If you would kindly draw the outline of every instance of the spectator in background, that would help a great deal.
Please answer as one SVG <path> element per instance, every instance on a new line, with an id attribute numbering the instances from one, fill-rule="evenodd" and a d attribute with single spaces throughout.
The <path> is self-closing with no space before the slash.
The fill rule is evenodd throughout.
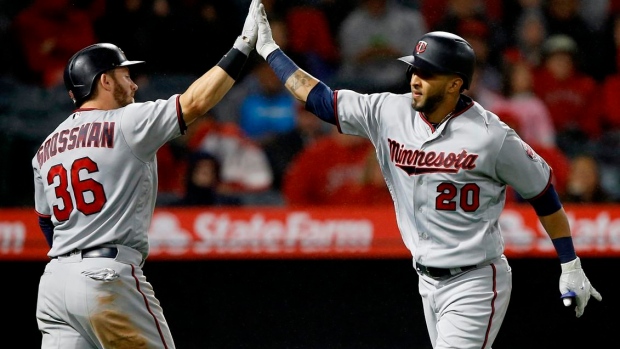
<path id="1" fill-rule="evenodd" d="M 402 64 L 396 59 L 410 53 L 411 45 L 427 31 L 426 23 L 420 12 L 416 11 L 390 0 L 362 0 L 359 4 L 344 20 L 338 33 L 339 45 L 341 49 L 341 65 L 334 84 L 346 88 L 351 88 L 363 92 L 383 91 L 400 92 L 407 92 L 409 88 L 403 76 Z"/>
<path id="2" fill-rule="evenodd" d="M 472 21 L 485 23 L 487 28 L 486 39 L 486 64 L 490 64 L 497 67 L 499 63 L 499 54 L 506 45 L 507 39 L 506 34 L 498 19 L 498 15 L 501 14 L 501 7 L 497 8 L 497 1 L 493 0 L 447 0 L 443 8 L 443 13 L 439 20 L 430 29 L 444 31 L 458 34 L 461 26 L 468 25 L 464 22 Z M 489 10 L 497 11 L 492 14 Z"/>
<path id="3" fill-rule="evenodd" d="M 283 179 L 282 193 L 286 204 L 294 206 L 307 205 L 356 205 L 359 197 L 354 195 L 361 180 L 364 176 L 368 154 L 373 150 L 372 145 L 367 139 L 355 136 L 340 134 L 333 125 L 329 135 L 318 140 L 298 154 L 290 165 Z"/>
<path id="4" fill-rule="evenodd" d="M 503 20 L 505 14 L 510 15 L 503 7 L 506 6 L 505 1 L 491 0 L 419 0 L 419 8 L 426 20 L 428 27 L 432 30 L 441 30 L 437 27 L 442 25 L 441 22 L 447 23 L 446 18 L 458 14 L 456 17 L 462 17 L 462 14 L 482 13 L 489 20 L 495 22 L 499 22 Z"/>
<path id="5" fill-rule="evenodd" d="M 28 67 L 34 74 L 34 82 L 38 83 L 47 88 L 54 87 L 62 83 L 64 67 L 71 56 L 82 48 L 95 43 L 97 39 L 94 32 L 93 21 L 88 12 L 72 6 L 70 0 L 34 0 L 31 5 L 22 10 L 15 18 L 12 24 L 14 33 L 21 46 L 22 52 Z"/>
<path id="6" fill-rule="evenodd" d="M 455 33 L 470 43 L 474 50 L 476 58 L 475 77 L 471 88 L 469 89 L 468 94 L 474 96 L 478 103 L 487 108 L 495 99 L 494 95 L 501 93 L 502 81 L 502 75 L 498 68 L 491 61 L 491 48 L 489 47 L 490 29 L 484 21 L 478 19 L 470 18 L 461 21 Z"/>
<path id="7" fill-rule="evenodd" d="M 533 67 L 539 67 L 542 63 L 542 48 L 544 43 L 547 38 L 547 32 L 542 11 L 538 9 L 530 9 L 523 12 L 518 18 L 512 35 L 514 38 L 513 45 L 507 48 L 507 51 L 512 51 L 521 56 Z"/>
<path id="8" fill-rule="evenodd" d="M 296 103 L 297 103 L 284 87 L 269 65 L 264 60 L 256 62 L 251 74 L 257 83 L 257 88 L 248 93 L 238 106 L 238 123 L 244 133 L 249 137 L 260 145 L 279 134 L 286 133 L 294 129 L 295 125 Z"/>
<path id="9" fill-rule="evenodd" d="M 619 96 L 620 86 L 620 11 L 614 15 L 609 27 L 610 35 L 614 53 L 610 56 L 614 59 L 614 73 L 607 76 L 602 83 L 601 95 L 602 117 L 602 125 L 603 133 L 596 143 L 596 153 L 594 154 L 599 166 L 602 184 L 613 197 L 620 198 L 620 152 L 617 150 L 620 149 L 620 100 Z"/>
<path id="10" fill-rule="evenodd" d="M 580 0 L 546 0 L 544 8 L 544 15 L 549 35 L 565 35 L 573 39 L 579 49 L 574 55 L 573 59 L 576 65 L 581 71 L 599 81 L 603 78 L 606 73 L 603 68 L 605 67 L 603 54 L 591 54 L 594 52 L 599 52 L 598 48 L 603 44 L 601 35 L 592 30 L 579 12 L 581 3 Z"/>
<path id="11" fill-rule="evenodd" d="M 149 34 L 145 27 L 148 10 L 146 0 L 120 0 L 118 1 L 108 1 L 104 14 L 99 19 L 94 22 L 94 28 L 96 35 L 100 41 L 112 43 L 124 49 L 125 53 L 130 56 L 139 56 L 143 57 L 147 55 L 147 45 L 149 41 L 148 36 Z"/>
<path id="12" fill-rule="evenodd" d="M 343 20 L 345 18 L 355 9 L 359 2 L 359 0 L 301 0 L 305 2 L 312 4 L 318 8 L 324 13 L 329 25 L 331 33 L 338 33 Z"/>
<path id="13" fill-rule="evenodd" d="M 229 122 L 222 122 L 215 119 L 211 113 L 207 116 L 201 119 L 200 124 L 196 125 L 194 133 L 187 140 L 188 151 L 194 152 L 199 151 L 208 153 L 214 156 L 220 164 L 221 168 L 220 175 L 221 183 L 219 187 L 220 193 L 241 198 L 244 204 L 248 202 L 254 202 L 255 198 L 267 200 L 271 199 L 271 190 L 273 179 L 273 175 L 267 158 L 264 152 L 256 143 L 246 136 L 236 123 Z"/>
<path id="14" fill-rule="evenodd" d="M 543 15 L 543 2 L 546 0 L 510 0 L 506 1 L 502 1 L 502 10 L 501 22 L 506 33 L 509 42 L 514 42 L 518 40 L 518 33 L 519 29 L 522 25 L 523 20 L 531 14 L 536 14 L 542 17 Z"/>
<path id="15" fill-rule="evenodd" d="M 597 161 L 592 155 L 580 154 L 571 159 L 567 188 L 563 201 L 569 203 L 603 203 L 612 202 L 611 197 L 602 186 L 600 180 L 601 180 Z"/>
<path id="16" fill-rule="evenodd" d="M 198 151 L 190 154 L 185 179 L 184 196 L 174 204 L 184 206 L 238 206 L 242 204 L 242 200 L 238 197 L 226 193 L 226 189 L 222 190 L 221 171 L 221 166 L 219 160 L 211 154 L 206 152 Z"/>
<path id="17" fill-rule="evenodd" d="M 543 65 L 534 72 L 534 91 L 543 101 L 549 110 L 556 132 L 556 143 L 570 158 L 585 146 L 591 146 L 601 134 L 600 103 L 593 103 L 597 98 L 599 91 L 597 82 L 590 76 L 580 72 L 575 64 L 575 59 L 578 49 L 576 42 L 567 35 L 553 35 L 546 40 L 543 48 L 544 58 Z"/>
<path id="18" fill-rule="evenodd" d="M 188 34 L 175 37 L 178 45 L 182 48 L 196 46 L 196 38 L 200 38 L 201 44 L 205 49 L 194 50 L 192 54 L 182 55 L 182 64 L 178 67 L 181 73 L 195 75 L 201 75 L 205 65 L 216 64 L 220 58 L 217 53 L 226 49 L 230 40 L 234 40 L 234 30 L 237 26 L 237 16 L 244 11 L 238 11 L 230 1 L 226 0 L 175 0 L 179 3 L 180 19 L 179 25 L 183 27 L 182 31 Z M 250 2 L 241 9 L 245 10 Z"/>
<path id="19" fill-rule="evenodd" d="M 547 162 L 552 169 L 552 182 L 558 195 L 563 196 L 566 192 L 570 162 L 570 159 L 565 155 L 561 149 L 553 144 L 544 144 L 535 141 L 528 144 L 533 150 Z M 492 110 L 501 120 L 516 131 L 519 136 L 521 136 L 525 127 L 529 127 L 528 122 L 521 118 L 518 110 L 506 109 Z M 507 187 L 507 192 L 506 197 L 508 202 L 526 203 L 512 187 Z"/>
<path id="20" fill-rule="evenodd" d="M 614 55 L 616 59 L 615 73 L 606 77 L 602 85 L 602 95 L 603 101 L 602 103 L 603 127 L 606 132 L 620 132 L 620 100 L 618 93 L 620 90 L 620 14 L 614 17 L 612 30 L 615 53 Z"/>
<path id="21" fill-rule="evenodd" d="M 316 7 L 305 4 L 293 6 L 287 10 L 285 20 L 286 20 L 288 36 L 288 54 L 298 63 L 300 67 L 318 78 L 325 81 L 329 81 L 338 68 L 340 56 L 339 49 L 332 37 L 333 37 L 331 29 L 325 13 Z M 297 23 L 304 23 L 304 25 L 294 25 Z"/>
<path id="22" fill-rule="evenodd" d="M 158 189 L 158 195 L 156 205 L 163 206 L 173 204 L 181 199 L 185 192 L 185 186 L 184 179 L 187 168 L 187 155 L 184 153 L 187 149 L 178 146 L 182 141 L 177 142 L 164 145 L 157 151 Z"/>
<path id="23" fill-rule="evenodd" d="M 583 19 L 587 24 L 591 31 L 598 32 L 602 30 L 611 13 L 610 11 L 611 7 L 611 3 L 616 0 L 579 0 L 579 7 L 578 11 Z"/>
<path id="24" fill-rule="evenodd" d="M 533 91 L 534 86 L 533 84 L 534 78 L 532 68 L 528 62 L 518 55 L 506 54 L 504 61 L 504 66 L 502 72 L 504 79 L 501 97 L 496 99 L 494 103 L 489 106 L 490 110 L 496 113 L 500 111 L 510 113 L 518 119 L 518 132 L 521 138 L 529 144 L 544 147 L 556 147 L 556 135 L 555 128 L 548 109 L 544 102 Z"/>
<path id="25" fill-rule="evenodd" d="M 185 54 L 180 53 L 186 51 L 188 47 L 181 47 L 179 37 L 188 33 L 183 31 L 185 18 L 181 17 L 179 10 L 175 3 L 169 0 L 153 0 L 147 2 L 146 20 L 142 23 L 142 27 L 146 34 L 141 38 L 145 41 L 146 57 L 153 57 L 145 67 L 149 74 L 159 74 L 164 75 L 177 73 L 182 70 L 185 63 Z"/>
<path id="26" fill-rule="evenodd" d="M 292 161 L 298 154 L 321 138 L 325 136 L 328 130 L 323 122 L 314 115 L 304 109 L 302 104 L 296 102 L 296 108 L 295 127 L 290 131 L 283 133 L 279 133 L 264 143 L 262 146 L 269 160 L 274 178 L 272 187 L 279 192 L 282 188 L 282 179 Z"/>
<path id="27" fill-rule="evenodd" d="M 348 184 L 349 190 L 348 194 L 350 202 L 355 205 L 370 206 L 376 206 L 393 207 L 394 202 L 381 171 L 376 154 L 374 150 L 370 150 L 367 154 L 364 165 L 362 176 L 355 181 Z"/>

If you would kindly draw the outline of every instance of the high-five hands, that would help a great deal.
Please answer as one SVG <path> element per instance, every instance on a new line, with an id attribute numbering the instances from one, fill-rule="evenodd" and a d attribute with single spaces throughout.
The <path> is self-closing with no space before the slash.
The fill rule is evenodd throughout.
<path id="1" fill-rule="evenodd" d="M 559 282 L 559 287 L 563 301 L 565 306 L 570 306 L 576 302 L 575 310 L 577 318 L 584 314 L 584 310 L 591 296 L 593 296 L 596 300 L 601 301 L 603 296 L 591 285 L 582 268 L 579 257 L 578 256 L 575 260 L 561 264 L 562 272 Z"/>
<path id="2" fill-rule="evenodd" d="M 258 26 L 256 22 L 257 13 L 260 5 L 261 6 L 260 0 L 252 0 L 249 9 L 248 14 L 246 17 L 242 31 L 240 36 L 238 36 L 233 46 L 235 48 L 242 52 L 247 56 L 254 49 L 256 45 L 258 34 Z"/>
<path id="3" fill-rule="evenodd" d="M 269 54 L 279 48 L 279 47 L 275 42 L 273 38 L 271 29 L 267 17 L 264 6 L 259 0 L 258 12 L 257 10 L 255 20 L 258 25 L 258 38 L 256 44 L 256 49 L 259 54 L 266 60 Z"/>

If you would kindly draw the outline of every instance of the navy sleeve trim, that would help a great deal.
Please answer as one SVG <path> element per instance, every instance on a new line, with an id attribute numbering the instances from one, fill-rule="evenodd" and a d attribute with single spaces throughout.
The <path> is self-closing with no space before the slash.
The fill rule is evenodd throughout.
<path id="1" fill-rule="evenodd" d="M 54 227 L 51 217 L 49 217 L 39 216 L 38 218 L 40 227 L 42 232 L 45 237 L 49 247 L 51 248 L 52 246 Z"/>
<path id="2" fill-rule="evenodd" d="M 542 193 L 537 196 L 527 201 L 532 205 L 538 216 L 546 216 L 554 213 L 561 209 L 562 207 L 559 197 L 552 183 L 550 183 L 546 189 Z"/>
<path id="3" fill-rule="evenodd" d="M 185 135 L 187 130 L 187 126 L 184 119 L 183 114 L 183 113 L 180 102 L 180 95 L 177 95 L 176 100 L 177 117 L 180 129 L 182 135 Z"/>
<path id="4" fill-rule="evenodd" d="M 309 93 L 306 102 L 305 109 L 318 117 L 322 120 L 332 124 L 336 125 L 335 106 L 335 94 L 327 85 L 320 81 Z"/>

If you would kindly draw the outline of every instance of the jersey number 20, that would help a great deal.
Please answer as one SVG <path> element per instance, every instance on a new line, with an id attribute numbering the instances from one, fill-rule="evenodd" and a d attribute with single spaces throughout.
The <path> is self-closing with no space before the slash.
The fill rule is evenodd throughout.
<path id="1" fill-rule="evenodd" d="M 437 190 L 439 194 L 436 199 L 436 209 L 439 210 L 455 211 L 458 202 L 462 210 L 466 212 L 474 212 L 479 208 L 480 202 L 479 198 L 480 192 L 480 187 L 474 183 L 468 183 L 464 185 L 459 189 L 454 183 L 445 182 L 438 185 Z M 458 200 L 454 199 L 458 196 L 459 196 Z"/>
<path id="2" fill-rule="evenodd" d="M 63 201 L 63 209 L 56 205 L 53 206 L 54 215 L 58 221 L 64 221 L 68 220 L 71 213 L 74 209 L 73 201 L 77 210 L 86 215 L 94 214 L 101 211 L 107 200 L 102 184 L 90 178 L 84 179 L 80 179 L 80 171 L 84 170 L 90 173 L 98 172 L 98 165 L 88 157 L 75 160 L 68 171 L 60 164 L 51 167 L 47 177 L 48 185 L 54 184 L 54 178 L 58 177 L 59 183 L 54 189 L 57 198 Z M 93 200 L 89 202 L 86 201 L 85 195 L 86 191 L 92 194 Z M 69 182 L 73 190 L 69 191 Z"/>

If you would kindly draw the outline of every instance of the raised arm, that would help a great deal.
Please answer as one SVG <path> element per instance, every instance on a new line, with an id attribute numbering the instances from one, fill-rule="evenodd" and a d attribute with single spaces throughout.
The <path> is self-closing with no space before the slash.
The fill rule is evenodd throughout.
<path id="1" fill-rule="evenodd" d="M 320 81 L 294 64 L 280 49 L 273 39 L 272 33 L 263 4 L 261 3 L 258 7 L 256 14 L 255 20 L 258 26 L 258 37 L 256 45 L 256 50 L 269 64 L 291 94 L 298 100 L 305 103 L 310 92 Z M 282 56 L 286 57 L 284 60 Z"/>
<path id="2" fill-rule="evenodd" d="M 179 101 L 185 123 L 189 125 L 197 118 L 205 114 L 219 102 L 232 87 L 243 67 L 250 53 L 254 48 L 256 44 L 258 27 L 255 20 L 260 0 L 252 0 L 242 31 L 241 35 L 237 37 L 230 51 L 212 68 L 194 82 L 189 87 L 180 97 Z"/>
<path id="3" fill-rule="evenodd" d="M 334 102 L 334 92 L 326 85 L 308 73 L 301 69 L 287 56 L 284 53 L 274 41 L 269 23 L 263 5 L 259 4 L 255 19 L 258 26 L 258 37 L 256 45 L 257 52 L 266 60 L 280 80 L 291 94 L 298 100 L 304 103 L 306 109 L 323 120 L 332 124 L 336 124 L 336 120 Z"/>

